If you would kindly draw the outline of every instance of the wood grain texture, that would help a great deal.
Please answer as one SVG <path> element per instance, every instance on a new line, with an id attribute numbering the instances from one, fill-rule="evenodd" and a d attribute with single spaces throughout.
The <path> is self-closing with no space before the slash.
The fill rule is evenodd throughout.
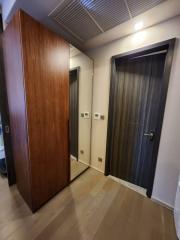
<path id="1" fill-rule="evenodd" d="M 20 12 L 17 12 L 10 24 L 7 26 L 6 30 L 3 35 L 4 58 L 6 78 L 7 93 L 8 97 L 8 101 L 10 120 L 10 125 L 12 138 L 13 152 L 15 164 L 16 178 L 18 188 L 24 198 L 30 207 L 32 207 L 31 195 L 30 182 L 30 172 L 28 148 L 27 137 L 28 136 L 26 122 L 26 106 L 25 99 L 24 82 L 22 54 L 21 38 L 20 21 Z"/>
<path id="2" fill-rule="evenodd" d="M 166 50 L 167 52 L 164 71 L 163 76 L 163 82 L 162 93 L 160 102 L 161 108 L 160 106 L 158 124 L 156 131 L 157 132 L 156 137 L 154 140 L 156 142 L 154 147 L 153 150 L 151 162 L 150 167 L 150 174 L 148 187 L 147 192 L 148 197 L 151 197 L 152 193 L 153 186 L 156 166 L 158 150 L 160 141 L 162 126 L 164 113 L 165 109 L 166 99 L 169 81 L 169 76 L 170 76 L 173 58 L 176 39 L 174 38 L 169 40 L 150 45 L 145 47 L 121 54 L 112 57 L 111 60 L 111 80 L 114 76 L 115 73 L 116 75 L 115 63 L 121 63 L 126 60 L 139 57 L 139 56 L 151 54 L 153 52 L 163 51 Z M 108 148 L 107 149 L 106 154 L 105 175 L 109 175 L 110 171 L 110 163 L 111 159 L 109 156 L 110 152 Z M 108 120 L 110 124 L 108 124 L 107 140 L 107 144 L 111 143 L 112 135 L 111 127 L 110 127 L 112 123 L 112 119 L 110 117 Z M 113 99 L 111 96 L 109 99 L 109 114 L 110 116 L 113 106 Z M 110 92 L 113 92 L 115 87 L 112 83 L 110 86 Z"/>
<path id="3" fill-rule="evenodd" d="M 24 66 L 25 87 L 26 91 L 27 117 L 29 149 L 30 154 L 31 172 L 31 180 L 32 202 L 33 208 L 37 209 L 40 206 L 68 184 L 69 180 L 70 163 L 69 162 L 69 107 L 69 44 L 56 34 L 48 30 L 23 12 L 21 12 L 21 24 Z"/>
<path id="4" fill-rule="evenodd" d="M 25 204 L 18 192 L 15 186 L 9 189 L 5 180 L 0 178 L 0 190 L 2 194 L 0 200 L 0 232 L 1 240 L 50 240 L 58 240 L 62 239 L 73 240 L 126 240 L 177 240 L 173 218 L 173 213 L 168 209 L 151 201 L 151 200 L 118 183 L 98 172 L 93 169 L 88 170 L 54 198 L 33 215 Z"/>
<path id="5" fill-rule="evenodd" d="M 40 206 L 46 202 L 69 183 L 70 177 L 69 142 L 69 44 L 56 34 L 52 32 L 34 20 L 24 12 L 19 11 L 10 24 L 5 34 L 6 38 L 5 42 L 6 48 L 7 69 L 8 96 L 11 113 L 11 122 L 13 138 L 13 146 L 15 154 L 15 159 L 18 188 L 30 206 L 33 211 L 37 210 Z"/>
<path id="6" fill-rule="evenodd" d="M 109 117 L 113 120 L 109 121 L 109 128 L 111 132 L 111 138 L 107 147 L 109 149 L 110 169 L 110 174 L 119 178 L 138 185 L 147 189 L 149 185 L 150 170 L 152 159 L 152 153 L 156 142 L 154 141 L 158 134 L 157 130 L 160 108 L 161 108 L 160 101 L 162 93 L 163 80 L 164 66 L 166 57 L 166 53 L 156 54 L 158 55 L 145 56 L 126 60 L 117 64 L 114 77 L 110 83 L 114 85 L 114 89 L 111 93 L 112 108 Z M 156 134 L 152 142 L 148 137 L 144 136 L 144 133 L 148 133 L 152 131 Z"/>

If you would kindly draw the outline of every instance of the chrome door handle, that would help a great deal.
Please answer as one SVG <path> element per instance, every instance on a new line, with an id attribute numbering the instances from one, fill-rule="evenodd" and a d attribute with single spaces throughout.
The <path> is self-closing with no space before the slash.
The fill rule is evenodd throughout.
<path id="1" fill-rule="evenodd" d="M 155 135 L 152 133 L 144 133 L 144 136 L 153 137 Z"/>
<path id="2" fill-rule="evenodd" d="M 153 140 L 154 136 L 155 135 L 153 131 L 151 131 L 147 133 L 144 133 L 144 136 L 146 136 L 150 138 L 150 140 Z"/>
<path id="3" fill-rule="evenodd" d="M 5 128 L 5 133 L 9 134 L 10 133 L 10 129 L 8 125 L 6 125 Z"/>

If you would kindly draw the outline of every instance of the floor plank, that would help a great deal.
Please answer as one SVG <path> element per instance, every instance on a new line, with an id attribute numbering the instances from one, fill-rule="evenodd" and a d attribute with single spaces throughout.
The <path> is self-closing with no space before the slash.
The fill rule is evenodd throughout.
<path id="1" fill-rule="evenodd" d="M 153 202 L 147 198 L 120 184 L 98 172 L 90 168 L 82 175 L 50 201 L 36 213 L 32 214 L 17 191 L 16 186 L 9 188 L 7 184 L 7 180 L 0 177 L 0 240 L 57 240 L 61 239 L 74 240 L 103 240 L 110 239 L 114 240 L 118 239 L 127 240 L 175 240 L 176 238 L 172 212 L 168 209 Z"/>
<path id="2" fill-rule="evenodd" d="M 71 180 L 72 180 L 74 179 L 88 168 L 88 166 L 83 163 L 82 163 L 79 161 L 72 159 L 70 160 L 71 164 Z"/>

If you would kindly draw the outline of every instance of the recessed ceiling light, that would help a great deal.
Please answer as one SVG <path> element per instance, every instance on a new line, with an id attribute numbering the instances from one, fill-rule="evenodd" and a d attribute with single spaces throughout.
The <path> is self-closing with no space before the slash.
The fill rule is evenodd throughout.
<path id="1" fill-rule="evenodd" d="M 138 22 L 137 22 L 134 27 L 135 30 L 138 31 L 142 29 L 144 25 L 142 21 Z"/>

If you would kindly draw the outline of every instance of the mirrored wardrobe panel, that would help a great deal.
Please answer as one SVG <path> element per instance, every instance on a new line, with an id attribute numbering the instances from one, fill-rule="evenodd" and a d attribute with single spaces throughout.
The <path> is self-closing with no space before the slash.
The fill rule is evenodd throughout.
<path id="1" fill-rule="evenodd" d="M 78 176 L 88 168 L 90 164 L 90 159 L 91 137 L 91 120 L 92 98 L 93 66 L 93 62 L 90 58 L 73 46 L 71 44 L 70 49 L 70 71 L 69 75 L 70 87 L 70 131 L 69 129 L 70 135 L 70 152 L 71 180 L 75 179 Z"/>

